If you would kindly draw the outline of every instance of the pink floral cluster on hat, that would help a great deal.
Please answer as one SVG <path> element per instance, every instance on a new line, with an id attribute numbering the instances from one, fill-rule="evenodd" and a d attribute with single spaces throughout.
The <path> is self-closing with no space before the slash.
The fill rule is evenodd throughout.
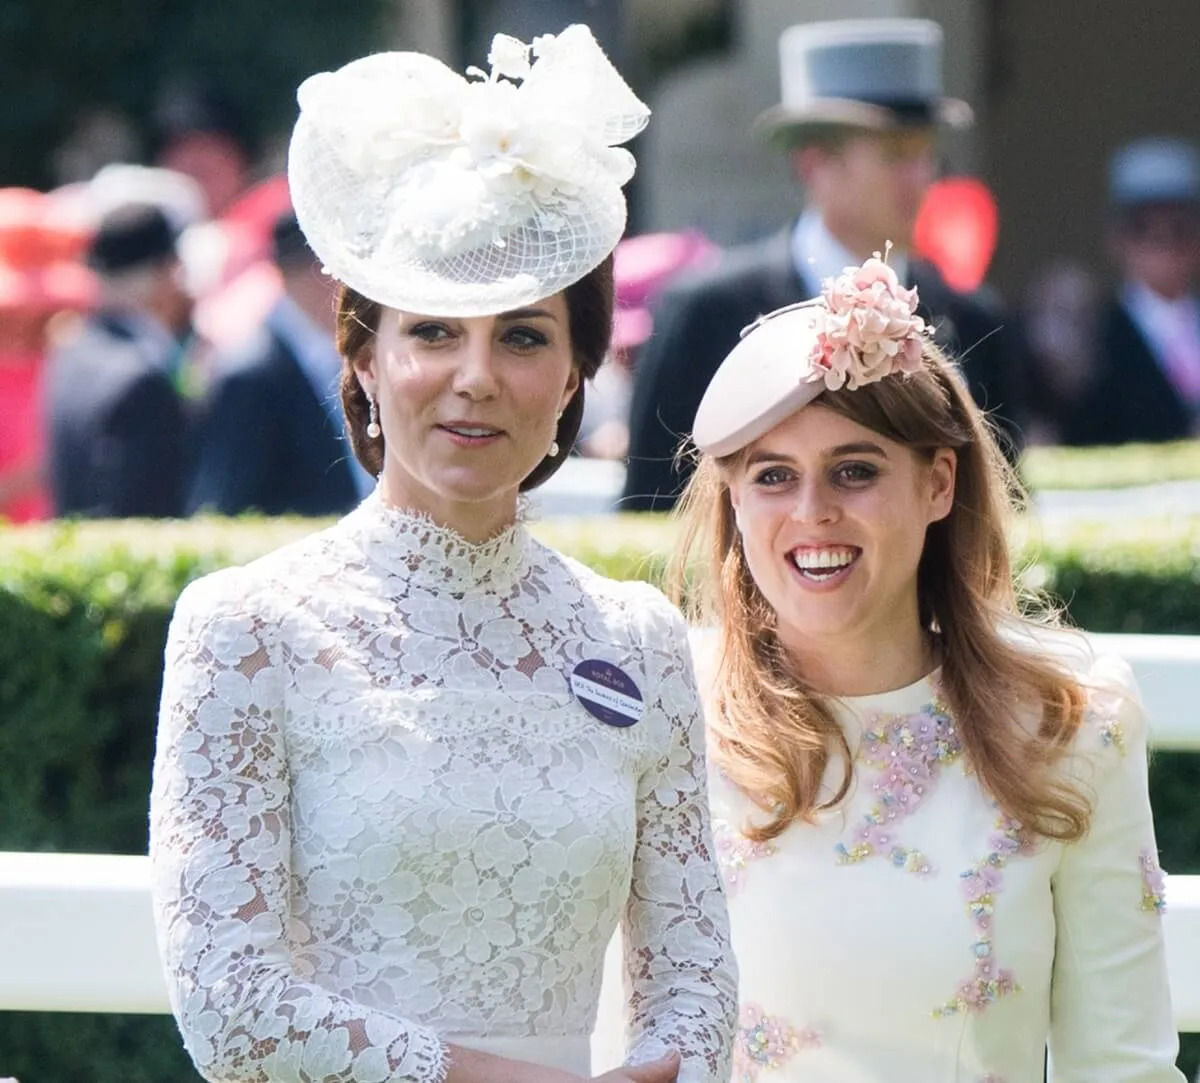
<path id="1" fill-rule="evenodd" d="M 850 267 L 841 276 L 826 280 L 822 290 L 823 305 L 817 307 L 816 322 L 817 339 L 810 357 L 810 380 L 824 380 L 827 389 L 836 390 L 844 386 L 853 390 L 897 372 L 914 373 L 920 370 L 927 325 L 917 313 L 918 290 L 903 288 L 894 270 L 877 253 L 860 267 Z"/>

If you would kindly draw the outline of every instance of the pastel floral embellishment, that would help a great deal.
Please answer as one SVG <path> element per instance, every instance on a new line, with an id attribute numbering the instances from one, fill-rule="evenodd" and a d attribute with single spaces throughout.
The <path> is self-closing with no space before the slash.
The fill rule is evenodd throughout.
<path id="1" fill-rule="evenodd" d="M 1120 719 L 1113 717 L 1102 720 L 1100 724 L 1100 732 L 1103 745 L 1107 747 L 1115 747 L 1123 757 L 1126 752 L 1126 745 L 1123 727 Z"/>
<path id="2" fill-rule="evenodd" d="M 821 1034 L 812 1028 L 797 1031 L 782 1018 L 768 1015 L 757 1004 L 749 1003 L 742 1007 L 734 1045 L 733 1062 L 733 1077 L 736 1083 L 753 1083 L 764 1069 L 779 1069 L 801 1050 L 821 1046 Z"/>
<path id="3" fill-rule="evenodd" d="M 1166 911 L 1166 876 L 1159 863 L 1156 855 L 1152 851 L 1146 850 L 1141 853 L 1139 861 L 1141 870 L 1142 889 L 1141 910 L 1161 915 Z"/>
<path id="4" fill-rule="evenodd" d="M 713 820 L 712 828 L 718 863 L 726 889 L 731 896 L 737 894 L 743 885 L 746 869 L 752 861 L 774 855 L 777 851 L 773 843 L 752 841 L 725 820 Z"/>
<path id="5" fill-rule="evenodd" d="M 977 1014 L 996 1000 L 1020 990 L 1011 971 L 999 967 L 994 956 L 993 921 L 996 899 L 1004 884 L 1003 871 L 1012 857 L 1027 855 L 1033 851 L 1032 843 L 1017 821 L 1001 814 L 997 822 L 997 829 L 989 839 L 990 853 L 961 875 L 961 886 L 968 913 L 975 930 L 975 939 L 970 948 L 974 961 L 972 976 L 960 983 L 954 995 L 934 1011 L 935 1017 L 946 1017 L 966 1013 Z"/>
<path id="6" fill-rule="evenodd" d="M 921 851 L 901 845 L 897 831 L 899 823 L 919 807 L 937 778 L 941 768 L 956 761 L 961 754 L 961 744 L 948 709 L 937 699 L 913 715 L 884 715 L 868 722 L 857 759 L 880 771 L 871 784 L 875 798 L 849 845 L 839 842 L 835 848 L 838 864 L 858 863 L 878 854 L 886 854 L 894 867 L 921 875 L 931 873 L 932 865 Z"/>
<path id="7" fill-rule="evenodd" d="M 824 380 L 827 389 L 835 390 L 845 386 L 853 390 L 897 372 L 914 373 L 920 370 L 927 325 L 917 313 L 918 291 L 902 287 L 895 272 L 877 252 L 873 258 L 824 283 L 821 295 L 824 303 L 813 311 L 817 336 L 810 359 L 810 380 Z"/>

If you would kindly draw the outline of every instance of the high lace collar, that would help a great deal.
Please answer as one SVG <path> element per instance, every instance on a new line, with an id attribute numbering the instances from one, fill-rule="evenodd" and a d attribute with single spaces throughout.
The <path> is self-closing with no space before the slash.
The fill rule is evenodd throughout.
<path id="1" fill-rule="evenodd" d="M 529 536 L 520 518 L 488 540 L 480 543 L 471 542 L 453 529 L 436 523 L 425 513 L 390 506 L 376 489 L 344 520 L 369 559 L 388 572 L 403 578 L 411 584 L 436 592 L 455 594 L 483 591 L 503 592 L 510 588 L 524 571 L 529 545 Z"/>

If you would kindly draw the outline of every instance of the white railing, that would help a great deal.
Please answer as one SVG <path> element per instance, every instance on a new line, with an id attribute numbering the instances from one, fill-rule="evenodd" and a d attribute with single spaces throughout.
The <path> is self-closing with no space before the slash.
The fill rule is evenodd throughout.
<path id="1" fill-rule="evenodd" d="M 126 1013 L 166 1013 L 169 1009 L 153 931 L 148 858 L 132 856 L 0 853 L 0 1010 Z M 1165 930 L 1176 1026 L 1183 1031 L 1200 1031 L 1200 876 L 1168 877 Z M 615 953 L 609 953 L 607 981 L 615 981 Z"/>
<path id="2" fill-rule="evenodd" d="M 0 1010 L 159 1013 L 168 1010 L 153 931 L 147 858 L 134 856 L 0 853 Z M 1160 749 L 1200 751 L 1200 637 L 1093 635 L 1097 651 L 1123 655 L 1133 667 L 1149 712 L 1151 744 Z M 1165 930 L 1176 1022 L 1181 1031 L 1200 1031 L 1200 876 L 1170 876 Z"/>

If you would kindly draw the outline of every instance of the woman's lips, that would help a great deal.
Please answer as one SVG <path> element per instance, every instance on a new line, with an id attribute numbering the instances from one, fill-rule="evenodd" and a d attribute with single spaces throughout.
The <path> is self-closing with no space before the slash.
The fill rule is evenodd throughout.
<path id="1" fill-rule="evenodd" d="M 477 448 L 490 445 L 504 436 L 504 431 L 492 426 L 462 422 L 439 423 L 436 427 L 458 446 L 469 448 Z"/>
<path id="2" fill-rule="evenodd" d="M 834 589 L 849 577 L 861 556 L 862 550 L 856 546 L 836 545 L 819 546 L 799 546 L 788 553 L 788 561 L 797 577 L 807 588 Z"/>

